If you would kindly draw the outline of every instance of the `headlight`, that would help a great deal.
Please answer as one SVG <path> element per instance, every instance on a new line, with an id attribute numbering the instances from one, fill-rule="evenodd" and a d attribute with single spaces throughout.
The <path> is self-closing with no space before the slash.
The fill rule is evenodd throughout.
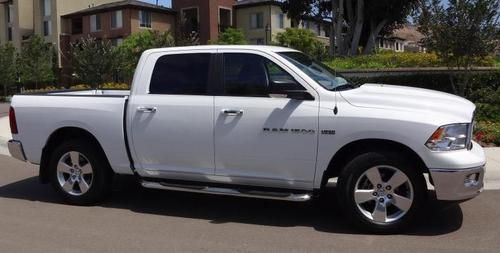
<path id="1" fill-rule="evenodd" d="M 468 140 L 468 132 L 469 124 L 453 124 L 440 127 L 434 132 L 428 140 L 425 145 L 430 149 L 434 151 L 444 151 L 464 149 L 466 148 Z"/>

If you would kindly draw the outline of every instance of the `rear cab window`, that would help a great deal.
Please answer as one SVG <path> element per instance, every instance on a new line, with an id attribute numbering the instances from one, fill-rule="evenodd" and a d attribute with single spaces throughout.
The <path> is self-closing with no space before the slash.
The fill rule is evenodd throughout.
<path id="1" fill-rule="evenodd" d="M 172 54 L 161 56 L 157 61 L 154 67 L 150 83 L 149 92 L 151 94 L 191 95 L 209 95 L 210 67 L 211 58 L 213 54 L 209 53 L 190 53 L 188 54 Z"/>

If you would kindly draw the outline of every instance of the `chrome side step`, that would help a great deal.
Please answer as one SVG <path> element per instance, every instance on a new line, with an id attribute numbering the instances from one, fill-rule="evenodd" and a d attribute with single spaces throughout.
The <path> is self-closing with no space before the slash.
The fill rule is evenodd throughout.
<path id="1" fill-rule="evenodd" d="M 146 188 L 154 189 L 167 190 L 200 193 L 219 195 L 225 195 L 243 197 L 266 199 L 280 200 L 298 202 L 302 202 L 310 200 L 312 197 L 312 193 L 300 193 L 300 194 L 284 192 L 272 192 L 248 190 L 243 190 L 228 188 L 205 186 L 179 185 L 181 184 L 169 184 L 160 182 L 156 182 L 142 181 L 141 185 Z"/>

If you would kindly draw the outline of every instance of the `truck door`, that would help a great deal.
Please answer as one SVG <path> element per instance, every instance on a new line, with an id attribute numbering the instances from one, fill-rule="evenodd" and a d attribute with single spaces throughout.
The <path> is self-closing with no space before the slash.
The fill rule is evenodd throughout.
<path id="1" fill-rule="evenodd" d="M 316 92 L 311 87 L 307 88 L 285 69 L 286 65 L 274 61 L 265 54 L 233 52 L 229 50 L 219 50 L 222 61 L 222 77 L 220 82 L 221 88 L 215 99 L 215 152 L 216 172 L 217 176 L 227 177 L 232 183 L 273 187 L 299 188 L 310 189 L 314 180 L 318 133 L 318 120 L 319 100 Z M 311 95 L 310 99 L 292 99 L 282 96 L 272 96 L 271 93 L 283 93 L 279 90 L 293 90 Z"/>
<path id="2" fill-rule="evenodd" d="M 201 177 L 213 175 L 215 170 L 214 159 L 214 138 L 213 133 L 214 117 L 213 113 L 214 97 L 211 93 L 211 62 L 215 55 L 215 51 L 209 50 L 192 50 L 184 52 L 177 52 L 151 54 L 146 61 L 153 64 L 145 64 L 140 77 L 134 80 L 134 85 L 141 87 L 134 91 L 128 107 L 129 131 L 131 152 L 138 173 L 142 176 L 186 180 L 197 180 Z"/>

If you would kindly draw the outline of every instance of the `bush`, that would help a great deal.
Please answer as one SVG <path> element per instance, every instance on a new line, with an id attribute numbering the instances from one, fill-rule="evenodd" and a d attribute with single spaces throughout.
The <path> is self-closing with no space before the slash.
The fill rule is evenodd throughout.
<path id="1" fill-rule="evenodd" d="M 282 33 L 278 33 L 276 37 L 277 42 L 281 46 L 290 47 L 296 49 L 305 53 L 317 59 L 323 59 L 327 55 L 325 45 L 316 39 L 315 35 L 312 31 L 305 29 L 292 28 L 288 28 Z"/>
<path id="2" fill-rule="evenodd" d="M 446 65 L 440 60 L 436 54 L 432 53 L 414 53 L 410 52 L 398 53 L 386 50 L 383 50 L 376 54 L 370 55 L 364 55 L 346 58 L 337 58 L 325 61 L 325 64 L 337 70 L 344 69 L 375 69 L 398 68 L 435 67 L 445 67 Z M 478 66 L 495 67 L 495 61 L 493 57 L 486 57 L 486 58 L 478 62 Z"/>
<path id="3" fill-rule="evenodd" d="M 476 129 L 474 135 L 474 139 L 480 143 L 484 145 L 490 144 L 494 144 L 498 146 L 500 146 L 500 122 L 484 121 L 479 121 L 476 126 Z"/>
<path id="4" fill-rule="evenodd" d="M 130 86 L 128 84 L 124 83 L 106 83 L 101 86 L 102 89 L 108 89 L 125 90 L 129 90 L 130 88 Z"/>
<path id="5" fill-rule="evenodd" d="M 219 34 L 218 40 L 216 44 L 223 45 L 242 45 L 247 44 L 247 42 L 243 33 L 241 29 L 233 28 L 229 27 L 231 28 L 228 28 L 223 32 Z"/>

